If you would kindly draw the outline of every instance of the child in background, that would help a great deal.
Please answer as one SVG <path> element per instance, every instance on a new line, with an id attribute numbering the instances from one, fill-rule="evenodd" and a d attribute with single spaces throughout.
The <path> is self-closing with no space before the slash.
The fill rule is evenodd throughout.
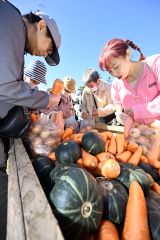
<path id="1" fill-rule="evenodd" d="M 42 61 L 38 60 L 34 60 L 36 61 L 31 61 L 27 67 L 25 67 L 24 72 L 24 81 L 28 83 L 30 85 L 31 89 L 35 89 L 36 87 L 38 90 L 37 86 L 41 83 L 45 84 L 46 85 L 47 85 L 45 77 L 46 77 L 47 69 L 45 65 Z"/>
<path id="2" fill-rule="evenodd" d="M 73 105 L 72 96 L 71 98 L 71 93 L 75 93 L 76 89 L 76 81 L 72 78 L 68 76 L 63 79 L 64 87 L 63 91 L 62 91 L 60 100 L 58 110 L 61 110 L 63 112 L 63 116 L 65 121 L 65 128 L 70 127 L 72 127 L 75 133 L 76 132 L 78 131 L 78 123 L 75 118 L 75 111 Z"/>
<path id="3" fill-rule="evenodd" d="M 145 124 L 150 124 L 156 120 L 160 120 L 160 54 L 155 55 L 145 58 L 142 53 L 139 47 L 135 45 L 132 41 L 128 40 L 116 39 L 112 39 L 105 45 L 102 51 L 101 55 L 99 59 L 99 65 L 102 70 L 107 71 L 116 78 L 113 82 L 111 90 L 111 96 L 114 102 L 120 103 L 126 114 L 130 116 L 134 121 Z M 135 50 L 139 51 L 140 55 L 139 61 L 132 61 L 130 47 Z M 122 122 L 125 118 L 123 113 L 119 113 L 118 117 Z"/>
<path id="4" fill-rule="evenodd" d="M 34 60 L 36 61 L 31 61 L 28 66 L 24 68 L 24 81 L 28 83 L 30 85 L 31 89 L 35 91 L 38 90 L 38 86 L 41 82 L 42 83 L 46 85 L 47 85 L 46 79 L 45 79 L 47 71 L 47 69 L 45 65 L 42 61 L 38 60 Z M 39 119 L 40 115 L 40 111 L 34 111 L 30 112 L 31 119 L 33 123 L 37 121 Z"/>
<path id="5" fill-rule="evenodd" d="M 107 124 L 111 123 L 112 121 L 115 117 L 116 106 L 112 103 L 111 94 L 111 85 L 107 82 L 102 79 L 101 78 L 98 72 L 94 68 L 90 67 L 85 70 L 85 71 L 83 75 L 82 81 L 85 82 L 85 87 L 83 91 L 82 98 L 81 110 L 84 121 L 92 119 L 93 125 L 95 125 L 95 128 L 100 129 L 107 129 Z"/>

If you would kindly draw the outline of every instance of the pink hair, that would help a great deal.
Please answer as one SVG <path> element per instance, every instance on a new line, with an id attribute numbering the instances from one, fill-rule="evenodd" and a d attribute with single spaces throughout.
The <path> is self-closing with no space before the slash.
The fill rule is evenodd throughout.
<path id="1" fill-rule="evenodd" d="M 109 66 L 109 65 L 111 58 L 116 57 L 114 58 L 121 56 L 125 56 L 126 54 L 127 49 L 130 47 L 140 52 L 140 57 L 139 61 L 140 60 L 146 59 L 145 58 L 142 53 L 139 47 L 135 45 L 132 41 L 128 40 L 125 41 L 121 39 L 112 39 L 106 44 L 102 50 L 102 52 L 99 59 L 99 66 L 103 71 L 105 70 L 110 71 Z"/>

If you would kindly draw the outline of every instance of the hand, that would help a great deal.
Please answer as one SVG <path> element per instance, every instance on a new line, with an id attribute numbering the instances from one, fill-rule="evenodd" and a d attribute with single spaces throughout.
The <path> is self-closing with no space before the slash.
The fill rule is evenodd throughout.
<path id="1" fill-rule="evenodd" d="M 57 95 L 53 94 L 49 94 L 49 103 L 47 107 L 49 108 L 53 107 L 58 106 L 60 99 L 60 94 Z"/>
<path id="2" fill-rule="evenodd" d="M 71 117 L 73 115 L 73 111 L 71 110 L 69 110 L 63 114 L 65 119 Z"/>
<path id="3" fill-rule="evenodd" d="M 97 109 L 92 112 L 92 117 L 97 117 L 98 115 L 98 110 Z"/>
<path id="4" fill-rule="evenodd" d="M 126 114 L 121 112 L 115 112 L 117 122 L 118 122 L 123 125 L 124 125 L 126 121 L 129 117 L 130 116 Z"/>
<path id="5" fill-rule="evenodd" d="M 116 113 L 117 112 L 122 112 L 123 110 L 123 108 L 121 104 L 119 103 L 114 103 Z"/>
<path id="6" fill-rule="evenodd" d="M 131 117 L 134 118 L 133 110 L 130 108 L 126 109 L 125 110 L 124 112 L 126 112 L 124 113 Z"/>
<path id="7" fill-rule="evenodd" d="M 84 119 L 88 117 L 90 115 L 86 112 L 82 112 L 82 118 L 84 118 Z"/>

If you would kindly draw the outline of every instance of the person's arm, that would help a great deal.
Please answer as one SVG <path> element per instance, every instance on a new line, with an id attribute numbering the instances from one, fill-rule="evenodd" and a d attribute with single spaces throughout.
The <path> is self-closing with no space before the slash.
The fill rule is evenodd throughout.
<path id="1" fill-rule="evenodd" d="M 47 93 L 42 91 L 31 91 L 29 85 L 22 81 L 23 75 L 24 50 L 25 46 L 26 36 L 25 30 L 22 18 L 18 12 L 12 7 L 6 3 L 0 10 L 0 32 L 2 33 L 0 39 L 0 101 L 2 101 L 14 105 L 26 106 L 26 107 L 35 109 L 39 109 L 43 108 L 47 106 L 49 102 L 49 97 Z"/>
<path id="2" fill-rule="evenodd" d="M 155 118 L 160 117 L 160 95 L 158 96 L 152 101 L 145 104 L 138 105 L 134 107 L 132 107 L 133 112 L 135 120 L 136 119 L 153 118 Z M 160 87 L 159 90 L 160 92 Z"/>
<path id="3" fill-rule="evenodd" d="M 160 56 L 158 56 L 156 60 L 154 62 L 152 66 L 152 70 L 156 80 L 157 88 L 159 91 L 158 95 L 153 100 L 153 101 L 143 104 L 132 107 L 133 112 L 135 120 L 136 119 L 153 118 L 155 118 L 160 117 Z"/>
<path id="4" fill-rule="evenodd" d="M 110 89 L 110 86 L 107 91 L 108 95 L 107 98 L 108 96 L 108 104 L 102 108 L 98 108 L 98 117 L 104 117 L 109 115 L 113 113 L 117 110 L 118 104 L 120 107 L 120 101 L 118 96 L 118 92 L 116 88 L 116 84 L 113 83 Z"/>

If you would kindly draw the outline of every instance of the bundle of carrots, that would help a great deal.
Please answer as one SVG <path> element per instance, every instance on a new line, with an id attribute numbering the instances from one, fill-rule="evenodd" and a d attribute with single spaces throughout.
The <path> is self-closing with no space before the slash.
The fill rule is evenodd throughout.
<path id="1" fill-rule="evenodd" d="M 142 145 L 134 142 L 128 142 L 124 136 L 123 134 L 113 134 L 112 132 L 108 131 L 99 133 L 95 130 L 99 135 L 105 143 L 105 152 L 103 152 L 97 155 L 98 156 L 93 156 L 89 153 L 82 149 L 82 158 L 77 162 L 80 166 L 90 170 L 96 169 L 96 171 L 94 171 L 94 174 L 99 174 L 101 173 L 103 177 L 105 175 L 107 178 L 108 176 L 105 172 L 107 171 L 103 169 L 109 169 L 109 159 L 111 165 L 115 166 L 115 163 L 117 164 L 116 166 L 118 166 L 118 162 L 129 163 L 131 163 L 136 166 L 141 162 L 144 162 L 150 164 L 160 172 L 160 162 L 156 156 L 160 154 L 159 141 L 156 140 L 154 144 L 152 144 L 152 148 L 150 148 L 149 154 L 145 154 L 144 149 Z M 82 137 L 84 133 L 76 133 L 78 134 L 73 133 L 73 129 L 71 128 L 66 128 L 62 137 L 62 141 L 74 141 L 81 145 L 82 141 Z M 115 178 L 115 170 L 114 168 L 112 169 L 114 173 L 113 175 Z M 111 168 L 109 172 L 111 173 Z M 118 175 L 118 170 L 117 173 Z"/>

